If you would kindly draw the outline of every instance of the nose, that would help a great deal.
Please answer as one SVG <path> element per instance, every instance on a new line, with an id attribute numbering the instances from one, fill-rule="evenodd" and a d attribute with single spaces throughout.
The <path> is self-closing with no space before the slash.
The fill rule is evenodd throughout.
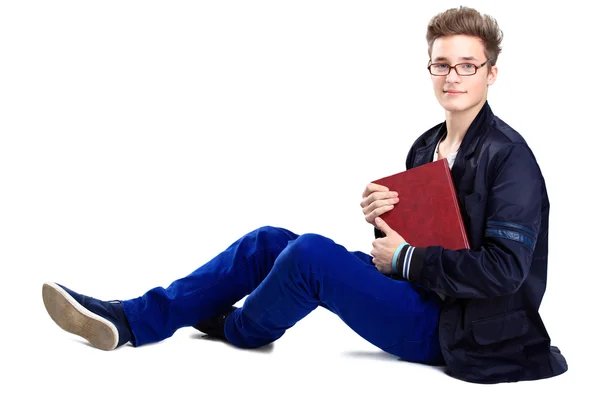
<path id="1" fill-rule="evenodd" d="M 455 68 L 451 68 L 449 73 L 446 77 L 446 82 L 450 83 L 455 82 L 459 82 L 460 80 L 460 75 L 458 75 Z"/>

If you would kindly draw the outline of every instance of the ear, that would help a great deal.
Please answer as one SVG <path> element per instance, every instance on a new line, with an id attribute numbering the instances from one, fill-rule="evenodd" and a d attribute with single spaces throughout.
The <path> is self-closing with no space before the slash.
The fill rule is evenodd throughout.
<path id="1" fill-rule="evenodd" d="M 489 72 L 487 78 L 487 84 L 488 86 L 493 85 L 496 80 L 498 72 L 498 67 L 495 65 L 489 69 Z"/>

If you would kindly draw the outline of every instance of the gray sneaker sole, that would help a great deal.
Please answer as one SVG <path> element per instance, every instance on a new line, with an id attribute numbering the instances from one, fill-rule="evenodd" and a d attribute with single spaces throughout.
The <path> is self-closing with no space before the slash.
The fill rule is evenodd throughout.
<path id="1" fill-rule="evenodd" d="M 91 345 L 102 350 L 113 350 L 117 346 L 119 337 L 117 328 L 113 323 L 106 319 L 89 311 L 81 305 L 69 294 L 59 286 L 52 282 L 43 283 L 42 294 L 45 307 L 48 313 L 52 319 L 59 327 L 68 332 L 79 336 L 87 340 Z"/>

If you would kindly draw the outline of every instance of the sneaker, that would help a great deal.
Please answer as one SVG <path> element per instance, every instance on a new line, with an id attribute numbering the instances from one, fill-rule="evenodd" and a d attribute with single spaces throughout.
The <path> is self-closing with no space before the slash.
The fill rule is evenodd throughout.
<path id="1" fill-rule="evenodd" d="M 90 342 L 94 347 L 104 350 L 112 350 L 130 341 L 132 334 L 121 304 L 119 300 L 103 301 L 87 296 L 79 294 L 61 285 L 51 282 L 43 283 L 42 294 L 44 304 L 48 313 L 52 319 L 59 327 L 68 332 L 79 336 Z"/>
<path id="2" fill-rule="evenodd" d="M 211 317 L 199 322 L 192 326 L 196 329 L 208 335 L 208 336 L 217 337 L 227 340 L 224 331 L 226 318 L 239 307 L 232 306 L 224 312 Z"/>

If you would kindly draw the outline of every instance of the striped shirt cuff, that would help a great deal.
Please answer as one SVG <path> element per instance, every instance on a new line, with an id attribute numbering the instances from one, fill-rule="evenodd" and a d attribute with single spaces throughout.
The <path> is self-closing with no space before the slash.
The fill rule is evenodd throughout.
<path id="1" fill-rule="evenodd" d="M 396 267 L 397 273 L 392 276 L 393 279 L 402 280 L 417 281 L 420 277 L 423 266 L 424 257 L 426 248 L 421 247 L 405 246 L 401 251 L 397 259 Z"/>

